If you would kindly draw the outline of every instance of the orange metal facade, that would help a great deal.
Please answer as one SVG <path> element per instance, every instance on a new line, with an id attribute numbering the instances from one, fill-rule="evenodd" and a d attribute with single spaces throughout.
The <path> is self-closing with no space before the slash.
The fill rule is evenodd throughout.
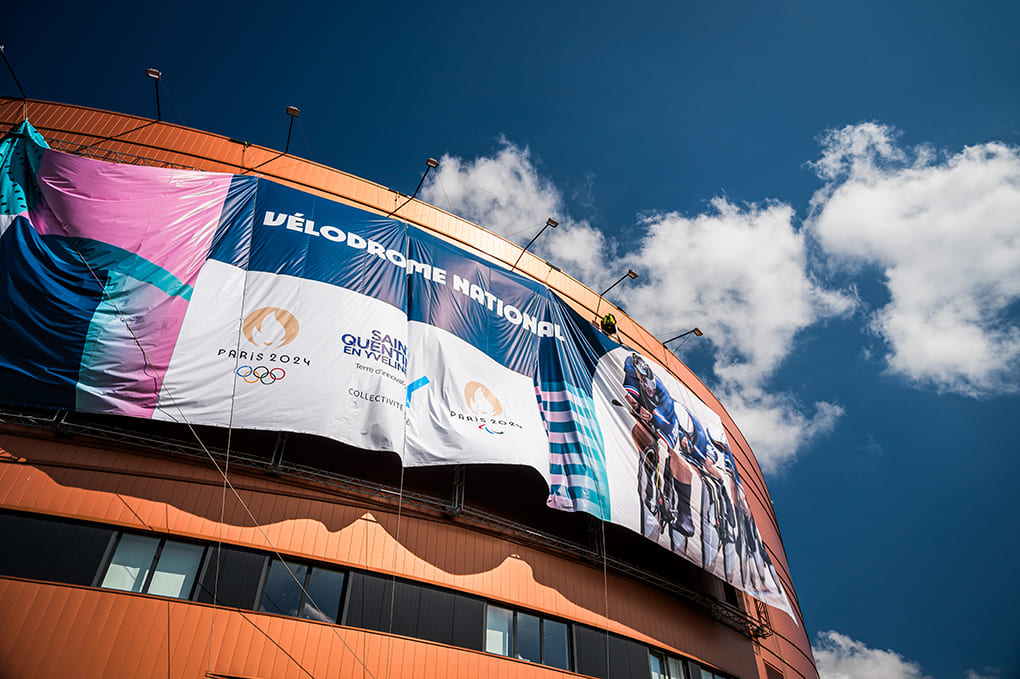
<path id="1" fill-rule="evenodd" d="M 222 518 L 223 480 L 213 468 L 166 457 L 61 440 L 43 432 L 7 426 L 0 435 L 0 506 L 171 535 L 277 550 L 282 554 L 401 576 L 608 630 L 743 678 L 766 676 L 765 661 L 790 677 L 818 678 L 803 624 L 774 609 L 769 616 L 773 636 L 753 641 L 694 606 L 637 581 L 451 521 L 448 517 L 360 501 L 315 484 L 251 474 L 232 474 L 231 481 L 254 516 L 254 523 L 237 502 L 228 503 Z M 191 602 L 91 588 L 0 577 L 0 675 L 15 677 L 88 676 L 260 677 L 337 676 L 405 677 L 430 676 L 545 677 L 578 675 L 507 658 L 397 636 Z M 404 202 L 407 196 L 333 169 L 219 136 L 160 122 L 67 105 L 0 99 L 0 124 L 9 129 L 27 116 L 35 127 L 58 147 L 126 163 L 134 156 L 204 170 L 242 173 L 260 165 L 258 175 L 384 214 Z M 657 358 L 721 415 L 746 485 L 754 516 L 795 611 L 799 609 L 765 480 L 744 438 L 713 394 L 651 334 L 614 308 L 624 341 Z M 522 253 L 518 246 L 433 206 L 413 200 L 396 214 L 495 261 L 511 264 Z M 528 252 L 517 267 L 557 291 L 582 313 L 594 316 L 597 294 Z M 744 609 L 755 615 L 755 602 L 744 596 Z"/>

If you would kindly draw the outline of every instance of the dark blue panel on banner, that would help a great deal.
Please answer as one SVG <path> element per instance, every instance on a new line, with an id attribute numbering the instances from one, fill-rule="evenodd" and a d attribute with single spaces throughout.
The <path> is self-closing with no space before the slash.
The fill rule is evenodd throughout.
<path id="1" fill-rule="evenodd" d="M 254 218 L 256 191 L 260 180 L 250 176 L 234 175 L 232 179 L 225 199 L 216 233 L 213 238 L 210 259 L 218 260 L 242 269 L 246 269 L 250 248 L 250 241 Z"/>
<path id="2" fill-rule="evenodd" d="M 389 303 L 403 310 L 405 301 L 404 260 L 404 226 L 400 222 L 379 218 L 368 212 L 260 179 L 256 198 L 248 269 L 309 279 L 347 288 Z"/>
<path id="3" fill-rule="evenodd" d="M 409 231 L 408 255 L 409 319 L 439 327 L 466 341 L 509 369 L 533 377 L 537 366 L 539 342 L 544 337 L 563 339 L 562 330 L 555 322 L 551 306 L 551 293 L 540 284 L 502 269 L 457 247 L 416 229 Z"/>
<path id="4" fill-rule="evenodd" d="M 40 237 L 25 218 L 17 217 L 0 238 L 0 269 L 3 273 L 4 294 L 0 296 L 0 333 L 6 350 L 0 357 L 0 381 L 3 385 L 1 400 L 28 405 L 74 409 L 81 357 L 92 317 L 102 298 L 106 272 L 89 270 L 68 239 L 61 237 Z"/>

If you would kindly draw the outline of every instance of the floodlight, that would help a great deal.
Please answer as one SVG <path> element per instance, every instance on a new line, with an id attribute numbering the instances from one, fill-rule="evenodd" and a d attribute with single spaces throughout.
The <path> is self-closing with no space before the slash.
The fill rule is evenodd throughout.
<path id="1" fill-rule="evenodd" d="M 545 224 L 541 229 L 528 243 L 521 252 L 510 271 L 514 271 L 516 267 L 523 255 L 537 239 L 546 229 L 551 227 L 554 228 L 558 226 L 558 221 L 550 217 L 547 220 Z"/>
<path id="2" fill-rule="evenodd" d="M 595 314 L 597 319 L 598 317 L 599 308 L 603 298 L 606 294 L 620 283 L 627 279 L 635 279 L 639 276 L 634 270 L 628 269 L 627 273 L 607 288 L 600 294 Z"/>

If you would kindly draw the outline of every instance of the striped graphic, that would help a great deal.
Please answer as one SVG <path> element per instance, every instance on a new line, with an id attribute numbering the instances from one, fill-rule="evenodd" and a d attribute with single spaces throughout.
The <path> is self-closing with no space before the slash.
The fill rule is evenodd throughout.
<path id="1" fill-rule="evenodd" d="M 594 403 L 590 395 L 565 382 L 551 382 L 536 386 L 536 397 L 549 440 L 551 487 L 547 504 L 556 509 L 587 512 L 604 520 L 611 520 L 605 462 L 604 442 L 595 416 Z"/>

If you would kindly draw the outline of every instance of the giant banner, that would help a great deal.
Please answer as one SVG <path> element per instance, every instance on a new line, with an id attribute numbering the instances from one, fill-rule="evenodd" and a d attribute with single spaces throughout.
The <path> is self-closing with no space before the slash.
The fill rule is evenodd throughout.
<path id="1" fill-rule="evenodd" d="M 27 123 L 0 146 L 0 402 L 206 425 L 311 433 L 370 450 L 397 452 L 407 466 L 490 463 L 528 466 L 548 482 L 550 508 L 584 512 L 634 530 L 774 607 L 791 610 L 751 515 L 742 481 L 719 417 L 662 366 L 606 337 L 543 285 L 493 264 L 416 227 L 255 177 L 119 165 L 53 152 Z"/>

